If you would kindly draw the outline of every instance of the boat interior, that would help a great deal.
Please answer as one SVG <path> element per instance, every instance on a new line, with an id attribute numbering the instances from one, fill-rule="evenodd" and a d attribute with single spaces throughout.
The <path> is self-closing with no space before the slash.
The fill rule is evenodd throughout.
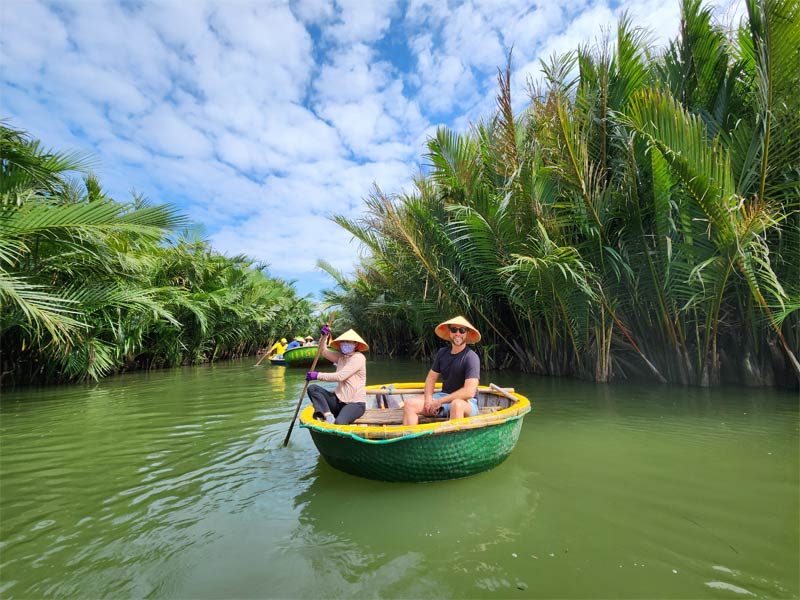
<path id="1" fill-rule="evenodd" d="M 355 425 L 401 425 L 403 418 L 403 407 L 405 398 L 422 394 L 423 389 L 394 389 L 390 388 L 377 389 L 367 389 L 367 408 L 364 415 L 355 421 Z M 481 414 L 488 414 L 508 407 L 513 404 L 513 400 L 489 389 L 479 389 L 477 396 L 478 404 Z M 420 415 L 419 424 L 443 421 L 447 419 L 443 417 L 432 417 Z M 503 388 L 503 392 L 514 393 L 514 388 Z"/>

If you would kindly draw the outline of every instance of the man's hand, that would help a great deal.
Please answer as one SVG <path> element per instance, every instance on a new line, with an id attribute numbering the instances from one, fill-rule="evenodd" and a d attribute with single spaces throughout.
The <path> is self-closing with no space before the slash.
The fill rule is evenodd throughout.
<path id="1" fill-rule="evenodd" d="M 424 403 L 423 410 L 423 414 L 427 416 L 435 416 L 437 410 L 441 407 L 441 403 L 439 400 L 435 400 L 431 398 L 426 397 Z"/>

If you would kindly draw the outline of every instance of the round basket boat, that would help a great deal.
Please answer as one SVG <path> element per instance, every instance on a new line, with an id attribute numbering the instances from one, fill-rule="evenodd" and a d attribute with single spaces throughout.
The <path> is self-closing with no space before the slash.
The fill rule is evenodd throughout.
<path id="1" fill-rule="evenodd" d="M 364 415 L 352 425 L 336 425 L 313 419 L 313 406 L 305 407 L 300 416 L 300 426 L 308 429 L 319 452 L 331 466 L 357 476 L 387 481 L 421 482 L 465 477 L 493 468 L 507 458 L 518 440 L 523 418 L 531 409 L 530 401 L 520 394 L 493 386 L 479 388 L 477 396 L 480 415 L 450 420 L 421 417 L 419 426 L 402 426 L 402 408 L 368 408 Z M 368 407 L 375 404 L 375 398 L 392 407 L 404 396 L 422 393 L 423 383 L 398 383 L 368 387 Z"/>
<path id="2" fill-rule="evenodd" d="M 278 355 L 278 356 L 271 357 L 268 359 L 270 363 L 271 364 L 277 366 L 285 366 L 286 364 L 285 360 L 283 359 L 282 355 Z"/>
<path id="3" fill-rule="evenodd" d="M 304 346 L 291 349 L 284 352 L 283 358 L 287 366 L 292 367 L 308 367 L 312 365 L 314 359 L 317 355 L 318 350 L 318 346 Z M 329 362 L 321 356 L 320 359 Z"/>

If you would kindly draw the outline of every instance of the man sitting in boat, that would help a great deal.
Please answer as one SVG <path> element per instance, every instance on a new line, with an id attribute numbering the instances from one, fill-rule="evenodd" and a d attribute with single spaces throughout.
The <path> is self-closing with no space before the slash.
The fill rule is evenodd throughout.
<path id="1" fill-rule="evenodd" d="M 306 336 L 304 339 L 304 346 L 315 346 L 317 345 L 314 341 L 312 336 Z"/>
<path id="2" fill-rule="evenodd" d="M 439 324 L 434 330 L 438 337 L 449 342 L 451 346 L 442 348 L 435 355 L 431 369 L 426 378 L 423 395 L 406 399 L 404 407 L 403 425 L 418 425 L 419 415 L 446 417 L 452 419 L 479 415 L 479 409 L 476 398 L 480 374 L 480 361 L 478 355 L 466 345 L 473 344 L 481 339 L 480 333 L 462 315 Z M 442 377 L 442 391 L 434 393 L 435 385 L 440 376 Z"/>
<path id="3" fill-rule="evenodd" d="M 285 352 L 287 342 L 286 338 L 281 338 L 280 340 L 274 343 L 272 347 L 268 350 L 267 354 L 267 358 L 275 356 L 281 355 Z"/>
<path id="4" fill-rule="evenodd" d="M 330 343 L 337 351 L 332 351 L 327 348 L 327 340 L 330 330 L 327 325 L 321 329 L 320 354 L 336 365 L 336 373 L 325 373 L 314 371 L 307 372 L 307 381 L 336 381 L 338 385 L 332 393 L 321 386 L 313 384 L 308 387 L 308 395 L 315 409 L 314 415 L 316 419 L 338 424 L 351 424 L 365 413 L 366 405 L 366 360 L 362 352 L 369 350 L 369 346 L 352 328 Z"/>

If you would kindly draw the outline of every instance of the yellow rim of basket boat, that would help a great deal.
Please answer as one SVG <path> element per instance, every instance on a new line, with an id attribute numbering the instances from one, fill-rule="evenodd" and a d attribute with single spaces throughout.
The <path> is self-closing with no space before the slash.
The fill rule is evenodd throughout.
<path id="1" fill-rule="evenodd" d="M 531 410 L 530 401 L 524 396 L 515 392 L 507 392 L 518 401 L 511 406 L 494 412 L 471 417 L 408 426 L 402 425 L 339 425 L 313 419 L 313 406 L 307 406 L 301 413 L 300 418 L 301 426 L 311 429 L 334 434 L 370 439 L 385 439 L 388 433 L 393 438 L 416 437 L 427 434 L 436 434 L 480 428 L 505 422 L 509 420 L 521 417 Z M 370 391 L 385 391 L 388 395 L 397 394 L 404 389 L 420 389 L 424 387 L 424 382 L 369 385 L 365 388 Z M 503 397 L 488 386 L 479 386 L 477 391 Z M 441 383 L 437 383 L 435 391 L 441 391 Z M 386 389 L 386 385 L 392 385 L 392 390 Z"/>

